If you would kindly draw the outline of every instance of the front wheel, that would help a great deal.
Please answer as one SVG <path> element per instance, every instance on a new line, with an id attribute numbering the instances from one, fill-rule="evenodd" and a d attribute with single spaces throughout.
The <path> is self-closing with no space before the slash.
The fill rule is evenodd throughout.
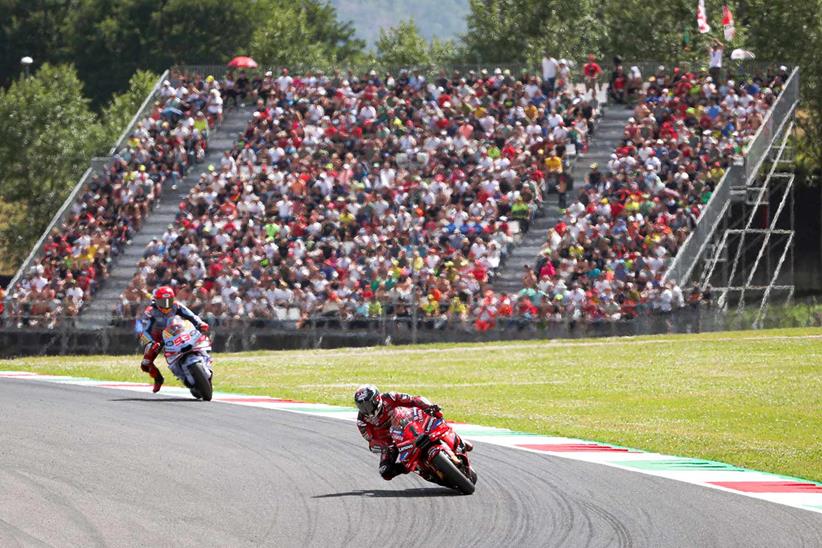
<path id="1" fill-rule="evenodd" d="M 472 494 L 475 490 L 475 486 L 471 479 L 465 476 L 447 455 L 445 452 L 439 452 L 431 462 L 432 466 L 441 472 L 446 482 L 447 482 L 462 493 L 466 495 Z"/>
<path id="2" fill-rule="evenodd" d="M 201 361 L 198 361 L 190 366 L 190 372 L 194 380 L 194 387 L 192 387 L 192 394 L 205 401 L 211 401 L 213 393 L 212 385 L 209 379 L 208 373 L 205 367 Z"/>

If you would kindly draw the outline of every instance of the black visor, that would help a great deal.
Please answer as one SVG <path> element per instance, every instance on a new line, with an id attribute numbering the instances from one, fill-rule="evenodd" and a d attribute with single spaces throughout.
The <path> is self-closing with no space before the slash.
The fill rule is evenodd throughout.
<path id="1" fill-rule="evenodd" d="M 366 415 L 373 415 L 377 408 L 377 402 L 373 399 L 362 401 L 356 401 L 356 404 L 360 412 Z"/>
<path id="2" fill-rule="evenodd" d="M 173 298 L 168 297 L 164 298 L 156 299 L 156 303 L 158 307 L 158 308 L 165 309 L 170 309 L 172 306 L 173 302 Z"/>

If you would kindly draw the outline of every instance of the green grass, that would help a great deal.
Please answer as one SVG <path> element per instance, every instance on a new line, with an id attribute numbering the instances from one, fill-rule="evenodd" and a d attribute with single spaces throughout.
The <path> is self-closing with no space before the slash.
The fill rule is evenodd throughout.
<path id="1" fill-rule="evenodd" d="M 705 458 L 772 472 L 822 481 L 822 328 L 570 341 L 545 341 L 312 351 L 260 352 L 215 355 L 215 389 L 350 406 L 354 386 L 371 381 L 383 389 L 394 389 L 425 395 L 443 406 L 450 419 L 532 432 L 597 440 L 669 454 Z M 118 380 L 146 380 L 135 357 L 37 357 L 0 362 L 0 368 Z"/>
<path id="2" fill-rule="evenodd" d="M 13 275 L 16 269 L 14 265 L 8 262 L 8 258 L 6 253 L 0 253 L 0 275 Z M 4 229 L 7 223 L 7 219 L 10 214 L 11 207 L 1 200 L 0 201 L 0 229 Z M 0 251 L 2 251 L 1 247 Z"/>

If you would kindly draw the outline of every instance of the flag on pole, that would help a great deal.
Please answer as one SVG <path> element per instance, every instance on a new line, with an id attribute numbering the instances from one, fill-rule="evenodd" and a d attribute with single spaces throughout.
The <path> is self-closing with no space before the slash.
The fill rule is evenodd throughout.
<path id="1" fill-rule="evenodd" d="M 723 7 L 723 15 L 722 22 L 724 29 L 724 36 L 726 41 L 729 42 L 733 40 L 735 36 L 735 29 L 733 15 L 726 3 Z"/>
<path id="2" fill-rule="evenodd" d="M 704 0 L 699 0 L 697 10 L 697 20 L 698 28 L 699 32 L 703 34 L 708 33 L 712 30 L 708 23 L 706 13 L 705 7 Z"/>

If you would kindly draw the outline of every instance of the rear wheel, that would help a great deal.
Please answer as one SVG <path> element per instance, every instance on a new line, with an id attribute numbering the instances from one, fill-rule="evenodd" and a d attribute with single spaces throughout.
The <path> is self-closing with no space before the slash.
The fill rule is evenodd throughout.
<path id="1" fill-rule="evenodd" d="M 439 452 L 432 461 L 432 465 L 441 472 L 447 482 L 462 493 L 468 495 L 472 494 L 475 490 L 475 486 L 471 479 L 465 476 L 461 471 L 448 456 L 445 452 Z"/>
<path id="2" fill-rule="evenodd" d="M 199 361 L 192 365 L 190 369 L 191 374 L 194 379 L 194 386 L 191 390 L 193 395 L 205 401 L 211 401 L 213 392 L 211 383 L 209 379 L 209 375 L 204 365 Z"/>

